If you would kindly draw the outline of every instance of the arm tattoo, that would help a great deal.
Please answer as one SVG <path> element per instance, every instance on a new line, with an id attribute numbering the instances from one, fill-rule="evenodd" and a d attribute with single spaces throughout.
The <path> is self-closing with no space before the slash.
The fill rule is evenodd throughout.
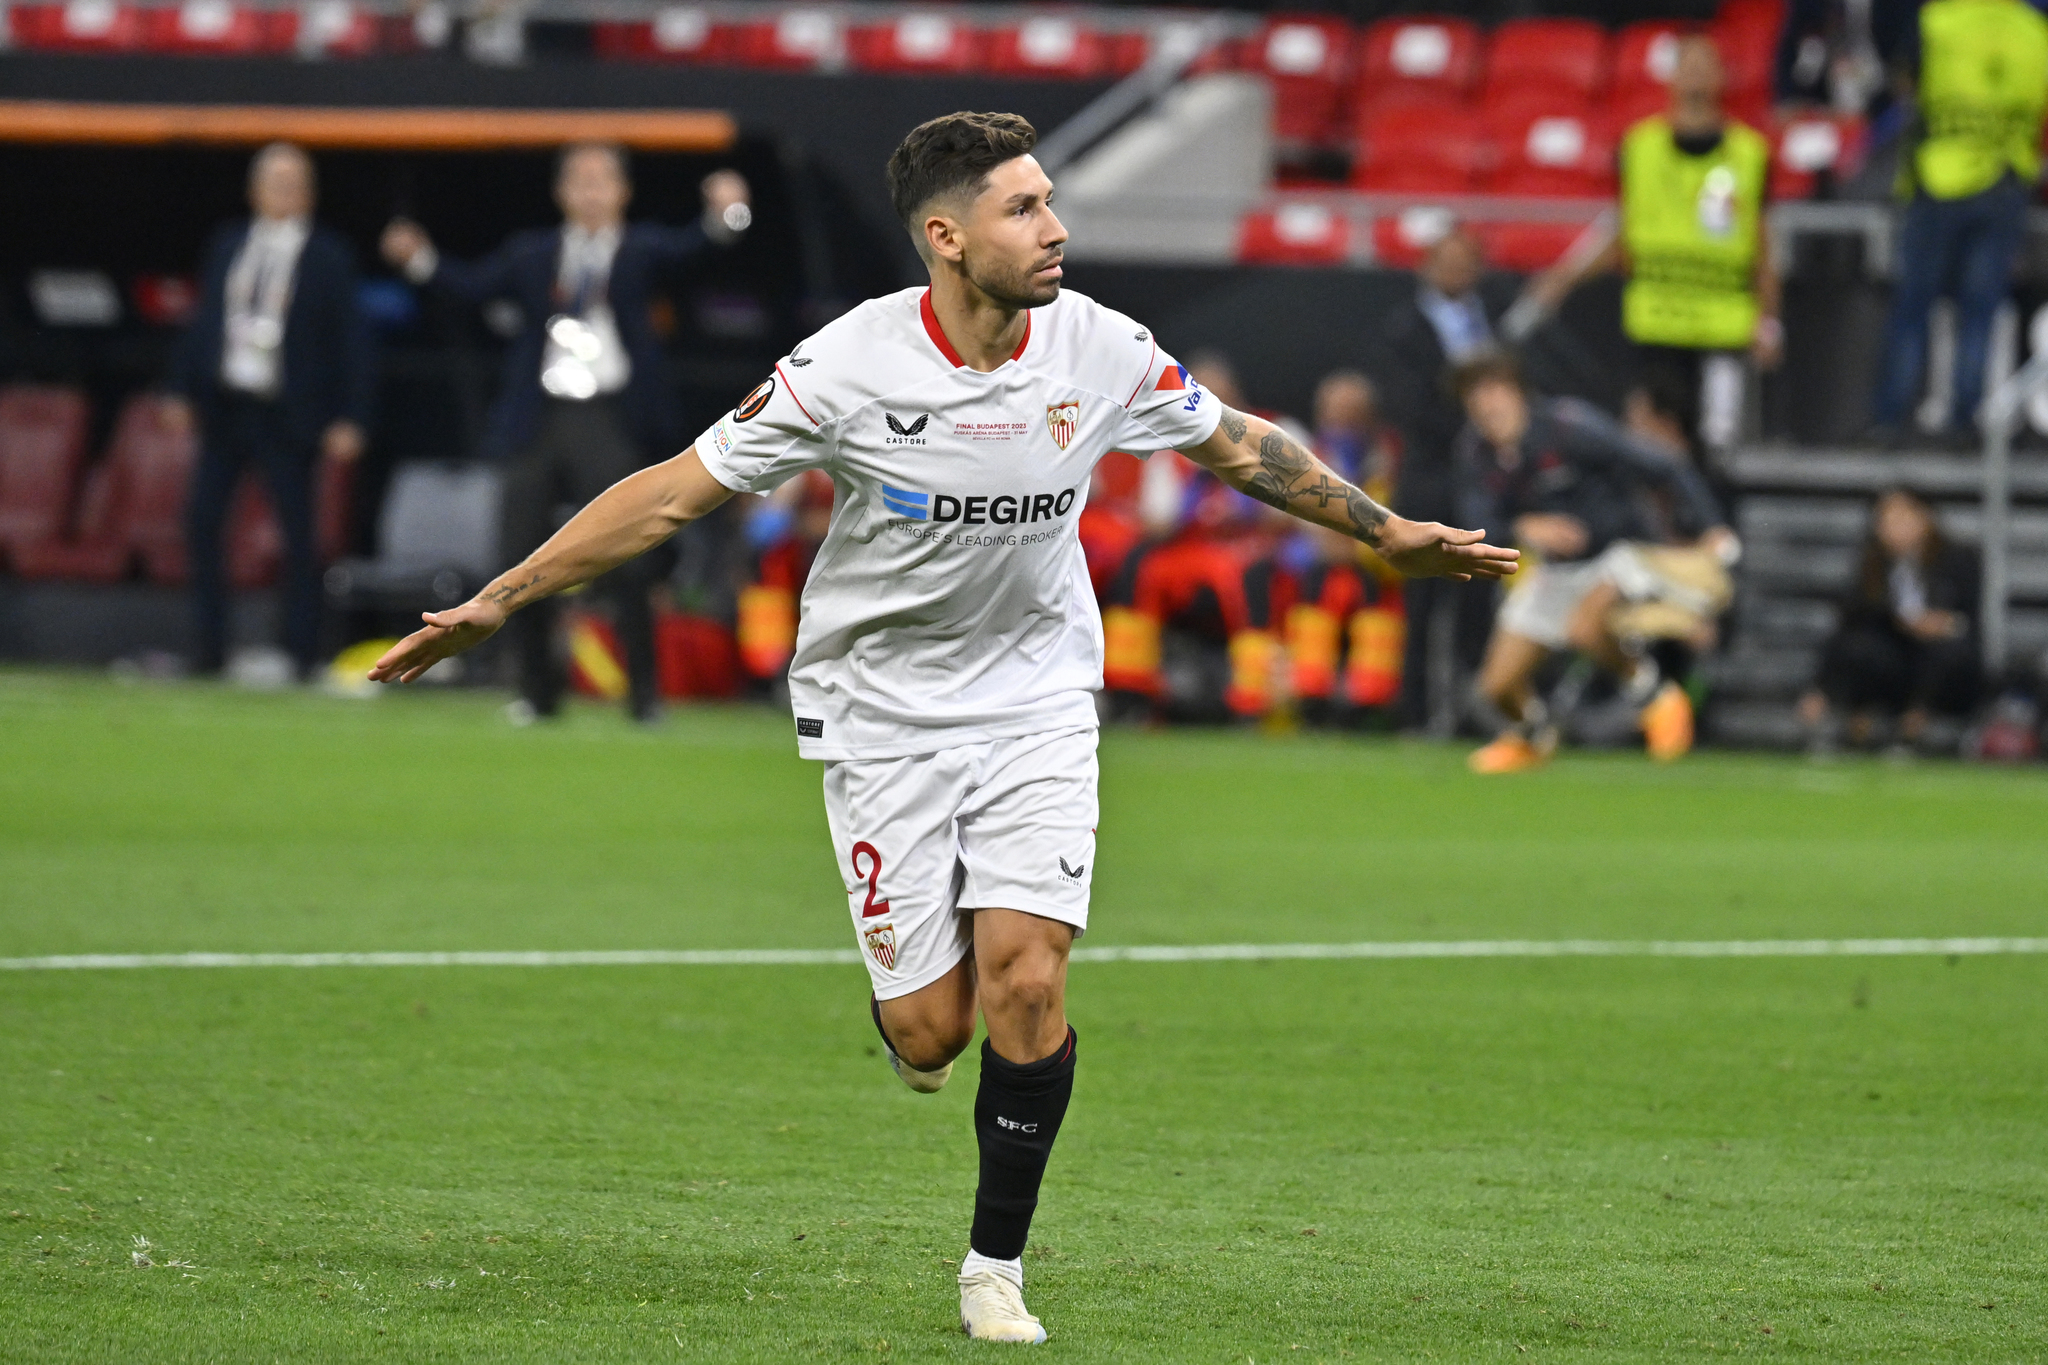
<path id="1" fill-rule="evenodd" d="M 1242 487 L 1246 494 L 1281 511 L 1300 516 L 1312 505 L 1316 511 L 1327 512 L 1333 502 L 1342 502 L 1350 536 L 1375 547 L 1391 513 L 1354 486 L 1341 479 L 1285 433 L 1274 429 L 1260 438 L 1258 448 L 1259 468 Z M 1226 408 L 1221 428 L 1232 443 L 1242 446 L 1249 430 L 1245 417 Z"/>
<path id="2" fill-rule="evenodd" d="M 509 606 L 514 598 L 541 582 L 541 574 L 534 573 L 521 582 L 504 584 L 483 594 L 483 600 L 502 606 Z"/>

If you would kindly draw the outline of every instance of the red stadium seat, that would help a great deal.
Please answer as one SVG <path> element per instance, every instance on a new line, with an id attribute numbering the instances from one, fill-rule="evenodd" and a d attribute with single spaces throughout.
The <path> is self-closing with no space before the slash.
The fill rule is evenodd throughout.
<path id="1" fill-rule="evenodd" d="M 1480 63 L 1481 40 L 1478 28 L 1465 19 L 1420 15 L 1382 20 L 1367 27 L 1362 38 L 1358 92 L 1360 103 L 1376 103 L 1395 90 L 1428 90 L 1461 100 L 1475 83 Z"/>
<path id="2" fill-rule="evenodd" d="M 840 18 L 835 11 L 818 8 L 791 8 L 771 19 L 734 25 L 733 58 L 743 65 L 773 69 L 804 70 L 836 65 L 842 58 L 844 39 Z"/>
<path id="3" fill-rule="evenodd" d="M 1488 99 L 1507 98 L 1510 92 L 1539 89 L 1558 89 L 1572 92 L 1589 99 L 1603 92 L 1609 80 L 1609 36 L 1599 24 L 1584 19 L 1531 19 L 1505 21 L 1492 32 L 1487 54 L 1485 84 Z"/>
<path id="4" fill-rule="evenodd" d="M 84 454 L 89 416 L 85 397 L 74 389 L 17 384 L 0 390 L 0 554 L 14 555 L 27 546 L 59 538 L 66 528 Z"/>
<path id="5" fill-rule="evenodd" d="M 1780 0 L 1726 0 L 1709 31 L 1722 57 L 1726 75 L 1726 89 L 1731 105 L 1751 107 L 1761 98 L 1767 104 L 1772 83 L 1777 46 L 1784 23 L 1784 7 Z"/>
<path id="6" fill-rule="evenodd" d="M 1447 207 L 1419 206 L 1397 214 L 1375 220 L 1372 231 L 1374 254 L 1382 264 L 1411 269 L 1419 264 L 1425 252 L 1458 222 L 1455 214 Z"/>
<path id="7" fill-rule="evenodd" d="M 1254 42 L 1249 64 L 1267 76 L 1274 90 L 1274 133 L 1284 143 L 1317 145 L 1329 139 L 1335 127 L 1343 94 L 1350 79 L 1354 34 L 1342 20 L 1321 16 L 1281 15 L 1269 19 Z"/>
<path id="8" fill-rule="evenodd" d="M 112 0 L 68 0 L 64 3 L 13 5 L 6 16 L 15 43 L 23 48 L 68 51 L 120 51 L 136 48 L 143 40 L 143 14 L 137 7 Z"/>
<path id="9" fill-rule="evenodd" d="M 1615 179 L 1615 140 L 1605 111 L 1576 100 L 1567 94 L 1553 93 L 1547 98 L 1533 96 L 1485 110 L 1486 128 L 1497 158 L 1488 185 L 1496 194 L 1604 196 L 1612 191 Z"/>
<path id="10" fill-rule="evenodd" d="M 72 534 L 67 538 L 43 540 L 21 547 L 14 556 L 16 572 L 27 579 L 69 579 L 105 583 L 125 578 L 133 550 L 124 534 L 130 482 L 128 466 L 108 457 L 93 467 L 86 477 Z"/>
<path id="11" fill-rule="evenodd" d="M 1463 107 L 1410 104 L 1370 109 L 1362 118 L 1351 179 L 1358 188 L 1391 192 L 1444 193 L 1470 191 L 1491 160 L 1478 114 Z"/>
<path id="12" fill-rule="evenodd" d="M 996 28 L 987 35 L 984 62 L 990 73 L 1007 76 L 1037 76 L 1081 79 L 1097 75 L 1109 61 L 1111 55 L 1102 35 L 1077 17 L 1054 13 L 1034 15 L 1021 23 Z"/>
<path id="13" fill-rule="evenodd" d="M 955 73 L 973 69 L 976 56 L 976 35 L 970 25 L 952 14 L 936 10 L 910 10 L 882 24 L 852 26 L 847 33 L 847 49 L 854 67 L 865 71 L 894 74 L 944 72 Z"/>
<path id="14" fill-rule="evenodd" d="M 1143 65 L 1150 53 L 1150 40 L 1145 32 L 1133 30 L 1123 32 L 1105 33 L 1102 40 L 1107 72 L 1112 75 L 1121 76 L 1133 73 Z"/>
<path id="15" fill-rule="evenodd" d="M 1687 32 L 1686 26 L 1664 20 L 1649 20 L 1630 24 L 1619 31 L 1614 44 L 1613 87 L 1617 99 L 1626 91 L 1653 90 L 1661 103 L 1665 98 L 1675 65 L 1679 39 Z"/>
<path id="16" fill-rule="evenodd" d="M 186 54 L 244 54 L 290 47 L 295 36 L 297 15 L 288 11 L 266 12 L 234 5 L 231 0 L 183 0 L 179 4 L 143 12 L 142 46 L 152 51 Z"/>
<path id="17" fill-rule="evenodd" d="M 225 532 L 228 584 L 239 591 L 260 588 L 274 583 L 283 555 L 283 536 L 261 477 L 251 471 L 243 475 L 231 502 Z"/>
<path id="18" fill-rule="evenodd" d="M 1534 273 L 1555 264 L 1585 229 L 1584 224 L 1523 222 L 1492 222 L 1472 225 L 1489 264 L 1500 269 Z"/>
<path id="19" fill-rule="evenodd" d="M 1610 122 L 1620 136 L 1642 119 L 1667 112 L 1670 103 L 1667 89 L 1646 85 L 1635 86 L 1615 89 L 1610 99 L 1608 109 Z"/>
<path id="20" fill-rule="evenodd" d="M 1248 264 L 1341 264 L 1349 257 L 1350 231 L 1346 216 L 1324 204 L 1307 201 L 1284 202 L 1273 209 L 1251 213 L 1241 223 L 1238 246 L 1238 261 Z"/>
<path id="21" fill-rule="evenodd" d="M 735 39 L 733 26 L 718 22 L 708 10 L 695 6 L 674 6 L 659 11 L 651 22 L 605 21 L 593 25 L 593 45 L 600 56 L 642 60 L 714 62 L 731 58 Z"/>
<path id="22" fill-rule="evenodd" d="M 1836 179 L 1854 172 L 1862 164 L 1866 130 L 1861 118 L 1816 111 L 1800 113 L 1775 122 L 1770 133 L 1773 151 L 1770 193 L 1774 199 L 1797 199 L 1811 197 L 1822 173 Z"/>
<path id="23" fill-rule="evenodd" d="M 161 419 L 163 397 L 145 394 L 129 400 L 120 414 L 103 464 L 118 462 L 125 470 L 125 541 L 141 559 L 146 574 L 154 583 L 177 584 L 185 580 L 184 510 L 197 457 L 194 437 L 165 431 Z"/>

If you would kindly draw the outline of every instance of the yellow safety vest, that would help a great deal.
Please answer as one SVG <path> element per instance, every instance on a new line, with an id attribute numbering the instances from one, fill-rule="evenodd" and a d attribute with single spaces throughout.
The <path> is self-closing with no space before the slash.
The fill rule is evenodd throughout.
<path id="1" fill-rule="evenodd" d="M 2044 106 L 2048 101 L 2048 21 L 2022 0 L 1933 0 L 1920 10 L 1922 48 L 1919 105 L 1925 135 L 1910 162 L 1919 187 L 1936 199 L 1952 200 L 1982 193 L 2011 172 L 2031 186 L 2040 172 L 2039 144 Z"/>
<path id="2" fill-rule="evenodd" d="M 1717 147 L 1705 155 L 1691 156 L 1678 147 L 1667 119 L 1655 115 L 1634 125 L 1624 139 L 1621 163 L 1622 232 L 1632 271 L 1622 299 L 1625 334 L 1638 343 L 1708 349 L 1744 349 L 1753 342 L 1759 311 L 1753 285 L 1770 151 L 1764 138 L 1746 125 L 1730 120 Z"/>

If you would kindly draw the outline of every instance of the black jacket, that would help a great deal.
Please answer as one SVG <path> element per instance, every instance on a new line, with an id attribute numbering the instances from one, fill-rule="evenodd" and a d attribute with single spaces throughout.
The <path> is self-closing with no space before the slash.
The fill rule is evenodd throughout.
<path id="1" fill-rule="evenodd" d="M 1459 525 L 1488 528 L 1495 536 L 1511 536 L 1514 520 L 1527 513 L 1555 513 L 1575 517 L 1588 531 L 1585 559 L 1597 555 L 1617 541 L 1666 542 L 1670 537 L 1649 495 L 1660 492 L 1670 497 L 1675 528 L 1682 536 L 1694 537 L 1722 521 L 1721 511 L 1701 475 L 1690 465 L 1630 435 L 1603 412 L 1577 399 L 1530 399 L 1530 425 L 1520 444 L 1520 458 L 1513 469 L 1502 468 L 1493 447 L 1469 424 L 1458 437 L 1457 462 L 1460 476 Z"/>
<path id="2" fill-rule="evenodd" d="M 1970 622 L 1973 631 L 1981 603 L 1981 564 L 1977 553 L 1965 547 L 1944 544 L 1920 573 L 1928 610 L 1952 612 Z M 1877 545 L 1866 543 L 1860 560 L 1856 581 L 1842 603 L 1841 630 L 1862 629 L 1907 635 L 1894 609 L 1889 582 L 1890 560 Z"/>
<path id="3" fill-rule="evenodd" d="M 441 257 L 431 284 L 472 302 L 507 298 L 518 305 L 523 322 L 506 355 L 499 392 L 486 424 L 482 453 L 488 458 L 506 459 L 533 437 L 547 397 L 540 383 L 547 320 L 561 309 L 555 295 L 563 228 L 557 227 L 516 233 L 492 254 L 472 263 Z M 666 376 L 665 355 L 650 322 L 650 306 L 660 274 L 707 249 L 708 239 L 701 227 L 672 228 L 652 223 L 626 224 L 609 276 L 606 297 L 632 368 L 627 384 L 617 396 L 630 434 L 650 460 L 674 454 L 682 437 L 676 395 Z"/>
<path id="4" fill-rule="evenodd" d="M 1392 509 L 1405 518 L 1427 521 L 1449 521 L 1457 514 L 1452 459 L 1454 443 L 1466 419 L 1461 405 L 1448 389 L 1449 363 L 1435 329 L 1412 294 L 1380 319 L 1375 328 L 1376 347 L 1366 366 L 1376 385 L 1383 413 L 1401 437 L 1402 449 Z M 1497 325 L 1497 315 L 1488 308 L 1489 322 Z"/>
<path id="5" fill-rule="evenodd" d="M 328 425 L 342 418 L 368 427 L 374 403 L 375 368 L 370 329 L 356 302 L 357 277 L 352 249 L 341 235 L 316 223 L 299 257 L 286 314 L 282 347 L 282 386 L 278 398 L 294 438 L 311 445 Z M 198 309 L 173 358 L 172 386 L 190 400 L 205 422 L 223 394 L 219 376 L 224 343 L 226 278 L 252 224 L 246 220 L 218 228 L 208 246 L 204 260 Z"/>

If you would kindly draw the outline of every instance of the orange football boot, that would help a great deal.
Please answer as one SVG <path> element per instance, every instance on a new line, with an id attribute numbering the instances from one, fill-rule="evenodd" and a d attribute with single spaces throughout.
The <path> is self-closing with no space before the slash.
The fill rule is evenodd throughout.
<path id="1" fill-rule="evenodd" d="M 1556 731 L 1547 729 L 1532 738 L 1514 731 L 1505 732 L 1495 740 L 1469 756 L 1468 765 L 1473 772 L 1486 775 L 1520 772 L 1537 768 L 1548 762 L 1556 746 Z"/>
<path id="2" fill-rule="evenodd" d="M 1694 742 L 1694 711 L 1691 699 L 1677 682 L 1666 682 L 1640 713 L 1640 722 L 1650 756 L 1658 762 L 1672 762 L 1688 753 Z"/>

